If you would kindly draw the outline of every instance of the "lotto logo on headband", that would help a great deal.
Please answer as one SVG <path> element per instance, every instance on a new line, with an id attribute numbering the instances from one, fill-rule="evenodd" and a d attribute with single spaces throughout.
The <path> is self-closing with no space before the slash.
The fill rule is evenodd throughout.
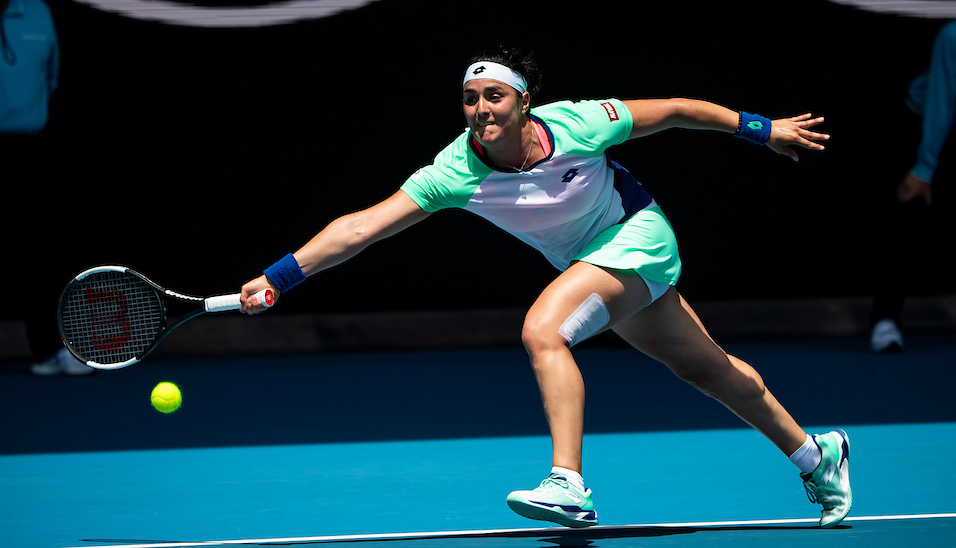
<path id="1" fill-rule="evenodd" d="M 619 117 L 614 106 L 609 102 L 600 103 L 605 109 L 611 121 L 615 121 L 619 120 Z"/>
<path id="2" fill-rule="evenodd" d="M 473 79 L 491 79 L 496 80 L 508 85 L 517 90 L 519 94 L 527 91 L 527 83 L 525 79 L 521 74 L 506 66 L 487 60 L 474 63 L 466 69 L 462 85 Z"/>

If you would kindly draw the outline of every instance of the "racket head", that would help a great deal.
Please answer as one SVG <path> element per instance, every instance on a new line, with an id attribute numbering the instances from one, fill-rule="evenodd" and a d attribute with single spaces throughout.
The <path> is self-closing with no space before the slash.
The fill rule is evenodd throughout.
<path id="1" fill-rule="evenodd" d="M 58 326 L 62 342 L 77 359 L 96 369 L 117 369 L 131 365 L 143 359 L 161 339 L 166 327 L 166 311 L 160 287 L 140 274 L 124 266 L 103 265 L 89 269 L 76 275 L 64 290 L 59 301 Z"/>

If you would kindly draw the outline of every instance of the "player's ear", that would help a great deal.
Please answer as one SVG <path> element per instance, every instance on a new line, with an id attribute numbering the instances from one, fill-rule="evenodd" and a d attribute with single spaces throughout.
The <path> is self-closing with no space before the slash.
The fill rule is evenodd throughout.
<path id="1" fill-rule="evenodd" d="M 528 91 L 524 91 L 521 95 L 520 99 L 521 105 L 521 113 L 526 115 L 529 113 L 531 104 L 531 96 Z"/>

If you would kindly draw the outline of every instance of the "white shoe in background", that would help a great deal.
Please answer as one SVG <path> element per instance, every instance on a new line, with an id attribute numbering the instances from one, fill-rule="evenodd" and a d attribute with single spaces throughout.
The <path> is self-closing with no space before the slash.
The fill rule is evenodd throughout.
<path id="1" fill-rule="evenodd" d="M 879 353 L 901 352 L 904 347 L 903 337 L 901 332 L 895 321 L 891 319 L 882 319 L 872 328 L 870 344 L 872 352 Z"/>
<path id="2" fill-rule="evenodd" d="M 57 375 L 78 376 L 88 375 L 97 371 L 77 359 L 64 347 L 59 350 L 50 358 L 42 362 L 31 365 L 30 370 L 32 374 L 40 376 L 53 376 Z"/>

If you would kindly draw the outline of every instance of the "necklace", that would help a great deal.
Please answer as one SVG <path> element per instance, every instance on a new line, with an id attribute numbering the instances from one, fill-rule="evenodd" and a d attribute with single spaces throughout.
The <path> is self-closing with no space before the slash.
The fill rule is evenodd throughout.
<path id="1" fill-rule="evenodd" d="M 533 124 L 531 129 L 532 133 L 532 142 L 527 153 L 525 158 L 520 167 L 517 167 L 506 164 L 501 164 L 504 166 L 514 170 L 517 172 L 522 172 L 525 168 L 528 162 L 530 155 L 534 148 L 535 144 L 535 130 Z"/>

